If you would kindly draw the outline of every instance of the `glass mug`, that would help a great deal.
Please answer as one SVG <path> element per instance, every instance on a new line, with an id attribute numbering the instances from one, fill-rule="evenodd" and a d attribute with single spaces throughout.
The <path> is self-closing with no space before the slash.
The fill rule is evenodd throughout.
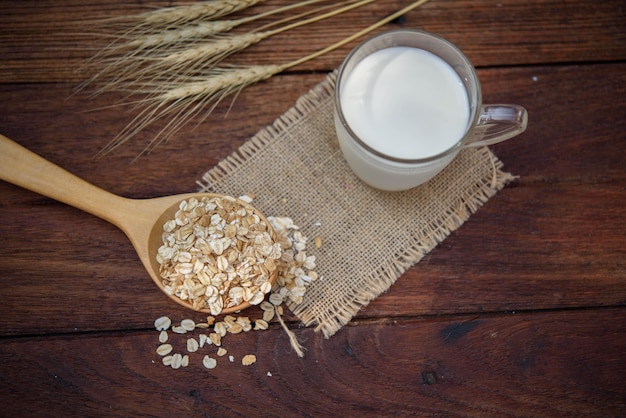
<path id="1" fill-rule="evenodd" d="M 447 166 L 462 148 L 494 144 L 511 138 L 525 131 L 527 124 L 527 112 L 523 107 L 515 105 L 483 105 L 480 83 L 473 65 L 458 48 L 443 38 L 423 31 L 402 29 L 382 33 L 367 40 L 351 51 L 342 64 L 337 75 L 334 103 L 335 126 L 340 147 L 349 166 L 360 179 L 374 188 L 389 191 L 407 190 L 427 182 Z M 420 118 L 433 129 L 424 134 L 428 139 L 418 138 Z M 426 92 L 420 100 L 416 100 L 414 83 L 421 83 Z M 429 67 L 421 74 L 422 59 L 428 59 Z M 452 99 L 445 99 L 447 92 L 454 93 Z M 368 67 L 360 71 L 357 64 Z M 386 72 L 387 81 L 380 81 Z M 369 65 L 362 61 L 368 57 Z"/>

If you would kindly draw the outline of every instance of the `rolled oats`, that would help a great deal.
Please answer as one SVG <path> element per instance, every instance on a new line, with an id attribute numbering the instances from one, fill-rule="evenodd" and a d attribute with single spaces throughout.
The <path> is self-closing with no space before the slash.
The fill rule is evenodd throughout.
<path id="1" fill-rule="evenodd" d="M 190 352 L 195 352 L 198 350 L 199 346 L 199 342 L 194 338 L 189 338 L 187 341 L 187 351 Z"/>
<path id="2" fill-rule="evenodd" d="M 224 320 L 224 322 L 219 322 L 214 325 L 214 333 L 219 334 L 221 338 L 222 337 L 225 336 L 227 332 L 227 324 Z"/>
<path id="3" fill-rule="evenodd" d="M 250 331 L 252 328 L 251 320 L 247 317 L 242 316 L 237 318 L 237 324 L 241 325 L 243 331 L 246 332 Z"/>
<path id="4" fill-rule="evenodd" d="M 255 330 L 266 330 L 270 327 L 269 326 L 268 322 L 262 319 L 259 319 L 255 321 Z"/>
<path id="5" fill-rule="evenodd" d="M 243 332 L 243 328 L 240 324 L 236 323 L 231 326 L 228 327 L 228 332 L 234 334 L 238 334 L 242 332 Z"/>
<path id="6" fill-rule="evenodd" d="M 268 219 L 274 230 L 282 249 L 282 255 L 278 265 L 278 271 L 277 280 L 268 301 L 277 307 L 276 311 L 282 315 L 282 304 L 285 300 L 296 305 L 302 302 L 308 286 L 319 277 L 314 270 L 316 266 L 316 256 L 308 255 L 306 251 L 308 239 L 289 217 L 269 217 Z M 320 248 L 322 243 L 321 239 L 318 235 L 314 241 L 316 248 Z M 264 309 L 267 313 L 270 309 Z M 271 313 L 266 316 L 270 318 Z"/>
<path id="7" fill-rule="evenodd" d="M 255 355 L 251 354 L 247 354 L 249 355 L 245 355 L 242 359 L 242 365 L 247 366 L 254 364 L 256 361 L 257 360 Z"/>
<path id="8" fill-rule="evenodd" d="M 184 319 L 183 321 L 182 319 L 180 326 L 184 329 L 189 332 L 193 331 L 195 329 L 196 325 L 194 321 L 190 319 Z"/>
<path id="9" fill-rule="evenodd" d="M 283 303 L 283 296 L 279 293 L 272 293 L 269 298 L 269 300 L 273 305 L 277 306 Z"/>
<path id="10" fill-rule="evenodd" d="M 172 356 L 171 364 L 170 365 L 173 369 L 177 369 L 181 367 L 183 358 L 181 354 L 177 353 Z"/>
<path id="11" fill-rule="evenodd" d="M 171 344 L 163 344 L 159 346 L 158 346 L 156 350 L 157 354 L 161 356 L 165 356 L 170 353 L 173 349 L 173 348 Z"/>
<path id="12" fill-rule="evenodd" d="M 217 365 L 217 360 L 208 356 L 209 355 L 205 355 L 203 358 L 203 361 L 202 361 L 205 368 L 210 369 L 214 369 Z"/>
<path id="13" fill-rule="evenodd" d="M 260 304 L 260 308 L 264 311 L 273 311 L 275 306 L 268 301 L 264 301 Z"/>
<path id="14" fill-rule="evenodd" d="M 190 303 L 194 310 L 208 309 L 212 315 L 219 315 L 223 309 L 238 306 L 245 301 L 253 305 L 260 304 L 272 287 L 269 282 L 282 255 L 282 247 L 273 237 L 273 229 L 252 208 L 231 197 L 204 197 L 199 200 L 194 198 L 182 201 L 173 219 L 163 224 L 162 243 L 157 254 L 163 286 L 166 292 Z"/>
<path id="15" fill-rule="evenodd" d="M 157 331 L 164 331 L 168 329 L 171 325 L 171 321 L 169 317 L 165 316 L 158 318 L 154 321 L 154 325 Z"/>
<path id="16" fill-rule="evenodd" d="M 269 322 L 273 319 L 275 315 L 275 311 L 273 307 L 272 308 L 271 310 L 265 310 L 263 313 L 263 320 L 267 322 Z"/>
<path id="17" fill-rule="evenodd" d="M 175 219 L 165 223 L 163 237 L 164 246 L 159 250 L 159 257 L 170 261 L 169 270 L 162 265 L 161 272 L 166 271 L 163 282 L 167 291 L 191 302 L 194 307 L 199 307 L 203 297 L 212 314 L 203 322 L 196 323 L 191 319 L 183 319 L 179 325 L 172 326 L 171 320 L 165 316 L 155 320 L 155 328 L 160 331 L 157 353 L 162 356 L 162 363 L 173 368 L 188 367 L 190 355 L 170 354 L 173 350 L 172 345 L 166 343 L 170 338 L 166 329 L 181 334 L 212 327 L 213 332 L 186 339 L 187 353 L 193 353 L 207 345 L 217 346 L 217 357 L 227 356 L 227 350 L 221 347 L 223 336 L 254 330 L 267 330 L 275 315 L 283 315 L 283 304 L 296 304 L 301 303 L 309 285 L 320 278 L 316 271 L 316 257 L 306 253 L 308 240 L 290 218 L 267 218 L 276 234 L 275 242 L 266 240 L 266 236 L 258 232 L 268 232 L 268 225 L 263 224 L 257 215 L 240 208 L 234 213 L 218 212 L 219 203 L 189 200 L 182 202 Z M 250 321 L 250 317 L 227 315 L 219 323 L 215 317 L 226 307 L 239 305 L 243 301 L 260 305 L 262 318 Z M 217 360 L 207 355 L 203 359 L 203 366 L 211 369 L 217 367 Z M 273 285 L 267 281 L 259 282 L 258 277 L 270 275 L 276 269 L 277 279 Z M 256 355 L 248 354 L 241 359 L 242 365 L 247 366 L 256 363 Z M 252 275 L 241 273 L 254 264 L 256 269 Z M 321 238 L 317 237 L 314 242 L 316 248 L 321 247 Z M 167 285 L 165 277 L 169 274 L 172 279 Z M 234 356 L 228 355 L 229 362 L 234 362 Z M 242 260 L 241 255 L 246 251 L 246 255 Z"/>
<path id="18" fill-rule="evenodd" d="M 221 346 L 221 335 L 216 333 L 211 333 L 210 335 L 209 333 L 209 338 L 213 345 L 218 346 L 218 347 Z"/>
<path id="19" fill-rule="evenodd" d="M 178 334 L 183 334 L 187 333 L 187 330 L 181 326 L 172 326 L 172 331 Z"/>

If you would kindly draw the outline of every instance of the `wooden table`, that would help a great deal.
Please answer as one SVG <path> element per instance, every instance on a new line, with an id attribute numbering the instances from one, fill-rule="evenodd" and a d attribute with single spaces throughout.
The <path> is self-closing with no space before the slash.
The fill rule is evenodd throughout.
<path id="1" fill-rule="evenodd" d="M 4 182 L 0 183 L 0 395 L 2 416 L 390 416 L 626 416 L 626 8 L 623 0 L 581 1 L 433 0 L 380 30 L 399 27 L 420 28 L 442 35 L 458 45 L 477 66 L 486 103 L 518 103 L 529 109 L 529 130 L 519 138 L 491 147 L 509 171 L 520 176 L 329 340 L 286 315 L 287 323 L 307 350 L 303 359 L 297 357 L 276 320 L 268 331 L 231 336 L 227 349 L 237 362 L 222 360 L 214 371 L 203 368 L 197 356 L 189 367 L 176 370 L 163 366 L 155 350 L 158 344 L 153 322 L 159 316 L 204 318 L 171 302 L 153 285 L 124 234 L 108 223 L 73 208 Z M 90 54 L 83 35 L 69 31 L 73 23 L 148 10 L 143 1 L 87 0 L 4 0 L 0 5 L 0 133 L 104 189 L 126 197 L 141 198 L 195 191 L 201 175 L 270 123 L 337 66 L 356 42 L 243 91 L 232 106 L 224 102 L 198 126 L 188 124 L 169 142 L 133 162 L 155 131 L 144 130 L 132 141 L 100 159 L 92 157 L 129 122 L 132 113 L 108 106 L 123 96 L 114 93 L 90 98 L 87 92 L 71 95 L 83 76 L 75 70 Z M 381 0 L 335 19 L 279 35 L 252 48 L 236 60 L 243 64 L 280 62 L 295 59 L 342 39 L 404 6 L 407 2 Z M 246 353 L 256 353 L 257 363 L 245 368 L 237 360 Z M 265 10 L 289 2 L 270 0 L 253 10 Z M 165 6 L 184 2 L 154 0 L 150 5 Z M 245 314 L 260 317 L 258 307 Z"/>

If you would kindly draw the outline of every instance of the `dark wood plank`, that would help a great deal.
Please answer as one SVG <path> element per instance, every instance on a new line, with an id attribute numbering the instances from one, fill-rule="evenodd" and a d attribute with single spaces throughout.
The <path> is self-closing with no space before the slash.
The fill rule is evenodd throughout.
<path id="1" fill-rule="evenodd" d="M 623 28 L 626 15 L 622 0 L 609 0 L 591 3 L 583 0 L 572 0 L 547 3 L 541 0 L 525 1 L 497 1 L 489 0 L 473 1 L 470 7 L 464 0 L 442 1 L 434 0 L 409 13 L 401 26 L 422 29 L 438 33 L 456 43 L 477 66 L 495 66 L 568 62 L 601 61 L 626 58 L 626 33 Z M 114 0 L 93 2 L 39 0 L 26 2 L 14 0 L 2 2 L 0 12 L 0 82 L 78 82 L 82 77 L 75 70 L 100 47 L 85 32 L 93 27 L 93 20 L 133 13 L 150 8 L 142 2 L 122 2 Z M 302 57 L 336 42 L 374 23 L 404 6 L 406 2 L 380 0 L 375 3 L 350 12 L 339 17 L 275 36 L 255 46 L 235 61 L 242 64 L 287 62 Z M 316 71 L 327 71 L 338 67 L 345 55 L 356 41 L 313 62 L 299 66 L 297 70 Z M 241 16 L 267 10 L 280 5 L 280 1 L 268 1 L 263 5 L 239 14 Z M 165 6 L 184 2 L 153 1 L 152 6 Z M 399 24 L 389 24 L 380 30 L 398 28 Z M 252 24 L 242 29 L 254 29 L 259 26 Z"/>
<path id="2" fill-rule="evenodd" d="M 623 416 L 626 412 L 626 392 L 623 382 L 626 311 L 622 308 L 596 311 L 552 312 L 498 316 L 474 316 L 433 320 L 405 319 L 391 323 L 355 322 L 327 341 L 307 329 L 295 331 L 308 349 L 305 359 L 299 359 L 289 348 L 286 336 L 280 329 L 227 336 L 223 345 L 236 360 L 232 364 L 224 357 L 218 358 L 218 368 L 209 371 L 203 368 L 200 360 L 205 353 L 215 357 L 215 347 L 206 347 L 190 355 L 190 367 L 176 370 L 163 366 L 154 350 L 158 344 L 156 332 L 78 334 L 69 336 L 5 339 L 0 347 L 0 385 L 5 416 L 189 416 L 354 416 L 481 416 L 551 417 L 574 416 L 598 417 Z M 257 362 L 248 368 L 239 364 L 242 355 L 257 354 Z M 186 335 L 171 339 L 176 350 L 184 351 Z"/>

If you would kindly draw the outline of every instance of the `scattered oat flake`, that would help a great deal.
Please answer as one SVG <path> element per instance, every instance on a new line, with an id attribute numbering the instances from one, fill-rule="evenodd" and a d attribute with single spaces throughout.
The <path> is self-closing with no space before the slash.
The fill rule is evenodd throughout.
<path id="1" fill-rule="evenodd" d="M 158 318 L 157 318 L 154 323 L 156 330 L 160 331 L 164 331 L 168 329 L 171 325 L 171 321 L 169 317 L 165 316 L 162 317 Z"/>
<path id="2" fill-rule="evenodd" d="M 181 354 L 177 353 L 172 356 L 171 366 L 173 369 L 177 369 L 181 367 L 182 365 L 183 358 Z"/>
<path id="3" fill-rule="evenodd" d="M 221 335 L 216 333 L 211 333 L 209 336 L 209 338 L 213 345 L 218 346 L 218 347 L 221 346 Z"/>
<path id="4" fill-rule="evenodd" d="M 168 341 L 169 337 L 167 331 L 163 330 L 162 330 L 159 335 L 159 342 L 161 343 L 165 343 Z"/>
<path id="5" fill-rule="evenodd" d="M 172 331 L 178 334 L 184 334 L 188 331 L 186 329 L 181 326 L 172 326 Z"/>
<path id="6" fill-rule="evenodd" d="M 194 338 L 189 338 L 187 341 L 187 351 L 190 352 L 195 352 L 198 350 L 199 346 L 199 342 Z"/>
<path id="7" fill-rule="evenodd" d="M 187 331 L 190 332 L 194 330 L 196 325 L 194 321 L 190 319 L 184 319 L 183 321 L 182 319 L 180 326 Z"/>
<path id="8" fill-rule="evenodd" d="M 314 240 L 314 244 L 317 249 L 321 248 L 322 244 L 322 238 L 319 236 L 317 236 Z"/>
<path id="9" fill-rule="evenodd" d="M 269 300 L 273 305 L 277 306 L 281 305 L 283 301 L 283 297 L 278 293 L 272 293 L 269 298 Z"/>
<path id="10" fill-rule="evenodd" d="M 220 347 L 217 351 L 217 355 L 219 356 L 223 356 L 227 354 L 227 350 L 222 347 Z"/>
<path id="11" fill-rule="evenodd" d="M 208 356 L 209 355 L 205 355 L 203 358 L 203 361 L 202 361 L 205 368 L 210 369 L 214 369 L 217 365 L 217 360 Z"/>
<path id="12" fill-rule="evenodd" d="M 229 358 L 229 360 L 231 363 L 234 362 L 234 356 L 231 355 L 227 358 Z"/>
<path id="13" fill-rule="evenodd" d="M 168 344 L 163 344 L 156 348 L 156 350 L 157 354 L 161 356 L 165 356 L 170 353 L 173 349 L 172 345 Z"/>
<path id="14" fill-rule="evenodd" d="M 259 319 L 255 321 L 255 330 L 267 330 L 269 326 L 269 325 L 266 321 L 262 319 Z"/>
<path id="15" fill-rule="evenodd" d="M 273 309 L 269 310 L 267 310 L 263 312 L 263 320 L 267 323 L 273 319 L 275 315 L 275 310 Z"/>
<path id="16" fill-rule="evenodd" d="M 241 333 L 243 331 L 243 327 L 240 324 L 236 323 L 234 324 L 228 328 L 228 332 L 235 334 Z"/>
<path id="17" fill-rule="evenodd" d="M 249 355 L 245 355 L 242 359 L 242 365 L 246 366 L 254 364 L 256 361 L 256 356 L 252 354 L 247 354 Z"/>
<path id="18" fill-rule="evenodd" d="M 269 371 L 268 370 L 267 375 L 268 377 L 272 377 L 272 373 Z"/>

